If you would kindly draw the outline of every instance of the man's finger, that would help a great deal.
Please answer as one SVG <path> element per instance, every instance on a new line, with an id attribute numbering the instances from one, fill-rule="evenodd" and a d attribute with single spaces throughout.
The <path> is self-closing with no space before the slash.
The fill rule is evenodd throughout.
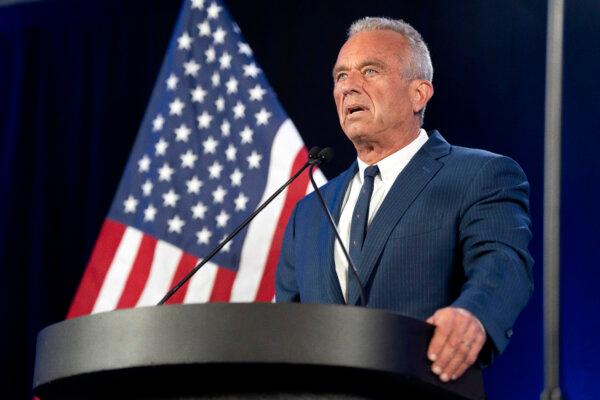
<path id="1" fill-rule="evenodd" d="M 458 368 L 455 372 L 451 374 L 451 379 L 455 380 L 461 377 L 468 368 L 475 363 L 480 352 L 485 342 L 485 335 L 480 335 L 475 341 L 472 346 L 470 351 L 465 360 Z"/>
<path id="2" fill-rule="evenodd" d="M 462 336 L 457 346 L 457 349 L 453 357 L 443 369 L 441 374 L 442 380 L 446 381 L 462 374 L 458 374 L 459 368 L 468 363 L 469 355 L 475 351 L 479 345 L 480 336 L 482 336 L 479 326 L 477 325 L 475 321 L 471 321 L 468 325 L 467 331 Z M 473 363 L 471 362 L 467 367 Z"/>
<path id="3" fill-rule="evenodd" d="M 448 313 L 443 312 L 443 310 L 439 310 L 433 317 L 431 317 L 436 325 L 433 336 L 430 342 L 427 353 L 430 360 L 435 362 L 438 358 L 443 346 L 445 343 L 451 331 L 451 321 L 449 321 Z"/>

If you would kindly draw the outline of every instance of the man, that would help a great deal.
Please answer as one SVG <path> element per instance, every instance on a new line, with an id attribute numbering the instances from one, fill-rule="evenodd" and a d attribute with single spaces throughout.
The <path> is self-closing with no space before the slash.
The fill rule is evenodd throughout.
<path id="1" fill-rule="evenodd" d="M 527 249 L 531 236 L 528 212 L 528 182 L 521 168 L 512 160 L 489 152 L 452 146 L 435 130 L 427 134 L 421 127 L 425 108 L 433 93 L 432 79 L 433 71 L 428 50 L 419 33 L 404 21 L 381 18 L 364 18 L 351 25 L 348 39 L 340 51 L 333 71 L 334 85 L 333 93 L 342 130 L 355 146 L 358 158 L 349 169 L 322 188 L 325 199 L 338 222 L 338 227 L 364 287 L 366 307 L 385 309 L 424 320 L 436 326 L 427 354 L 432 363 L 432 370 L 444 382 L 457 379 L 480 357 L 485 361 L 504 350 L 511 335 L 514 321 L 529 299 L 532 289 L 532 260 Z M 288 224 L 277 273 L 276 298 L 278 302 L 337 303 L 359 304 L 358 282 L 348 272 L 348 264 L 315 196 L 309 195 L 299 202 Z"/>

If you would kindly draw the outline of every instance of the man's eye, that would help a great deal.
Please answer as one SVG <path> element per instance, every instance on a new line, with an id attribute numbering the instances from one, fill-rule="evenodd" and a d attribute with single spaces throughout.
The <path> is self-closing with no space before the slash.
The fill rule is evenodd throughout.
<path id="1" fill-rule="evenodd" d="M 376 73 L 377 71 L 375 69 L 371 68 L 367 68 L 366 70 L 365 68 L 364 74 L 367 75 L 372 75 Z"/>
<path id="2" fill-rule="evenodd" d="M 347 75 L 345 72 L 342 72 L 337 74 L 335 79 L 337 83 L 338 82 L 346 79 Z"/>

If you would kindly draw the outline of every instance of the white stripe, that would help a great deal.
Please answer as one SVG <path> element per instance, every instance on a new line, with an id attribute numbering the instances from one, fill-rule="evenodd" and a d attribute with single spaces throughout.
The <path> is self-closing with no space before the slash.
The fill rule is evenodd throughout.
<path id="1" fill-rule="evenodd" d="M 148 279 L 136 307 L 154 305 L 159 302 L 161 298 L 165 295 L 170 288 L 171 283 L 182 255 L 182 250 L 166 242 L 159 240 L 156 245 L 155 251 Z"/>
<path id="2" fill-rule="evenodd" d="M 327 181 L 326 177 L 324 175 L 321 171 L 320 169 L 316 169 L 313 173 L 313 175 L 315 182 L 319 188 L 324 185 Z M 312 185 L 310 181 L 309 180 L 306 193 L 307 195 L 313 192 L 314 190 Z"/>
<path id="3" fill-rule="evenodd" d="M 140 246 L 143 236 L 142 232 L 134 228 L 127 227 L 110 266 L 94 306 L 92 313 L 114 310 L 116 308 L 125 286 Z"/>
<path id="4" fill-rule="evenodd" d="M 187 292 L 183 303 L 204 303 L 209 301 L 214 285 L 218 269 L 217 265 L 210 262 L 208 262 L 189 280 L 188 286 Z"/>
<path id="5" fill-rule="evenodd" d="M 257 290 L 261 281 L 272 240 L 287 192 L 287 188 L 261 213 L 253 221 L 249 226 L 245 241 L 241 252 L 239 269 L 233 285 L 230 302 L 250 302 L 255 300 Z M 302 140 L 291 120 L 287 119 L 280 127 L 275 137 L 271 151 L 271 156 L 266 187 L 261 203 L 265 200 L 285 182 L 289 179 L 295 157 L 303 146 Z"/>

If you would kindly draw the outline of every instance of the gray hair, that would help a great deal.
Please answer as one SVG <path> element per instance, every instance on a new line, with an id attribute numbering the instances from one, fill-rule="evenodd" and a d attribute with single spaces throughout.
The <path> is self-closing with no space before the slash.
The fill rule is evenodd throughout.
<path id="1" fill-rule="evenodd" d="M 411 55 L 408 61 L 408 69 L 405 75 L 405 79 L 424 79 L 430 81 L 433 79 L 433 68 L 429 51 L 427 46 L 419 32 L 410 25 L 401 19 L 396 20 L 383 17 L 366 17 L 353 22 L 348 31 L 348 38 L 360 32 L 366 31 L 383 30 L 390 30 L 398 33 L 405 37 L 409 44 L 411 51 Z"/>

